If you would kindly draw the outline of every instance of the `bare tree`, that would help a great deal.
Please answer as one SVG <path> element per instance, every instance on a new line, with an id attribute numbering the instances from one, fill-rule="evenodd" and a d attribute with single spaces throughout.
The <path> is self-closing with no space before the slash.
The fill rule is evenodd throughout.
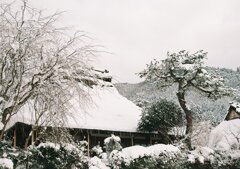
<path id="1" fill-rule="evenodd" d="M 177 53 L 167 54 L 167 58 L 160 62 L 155 60 L 150 63 L 145 70 L 138 74 L 140 77 L 144 77 L 149 80 L 151 80 L 155 83 L 157 83 L 159 88 L 162 88 L 176 84 L 178 85 L 178 89 L 176 94 L 180 105 L 183 110 L 184 111 L 187 123 L 186 126 L 186 137 L 187 135 L 186 142 L 188 148 L 191 148 L 191 137 L 193 130 L 193 115 L 192 117 L 193 112 L 187 104 L 185 97 L 188 90 L 194 89 L 201 92 L 206 94 L 209 98 L 216 99 L 223 96 L 228 95 L 232 92 L 229 88 L 225 87 L 224 82 L 222 78 L 215 74 L 211 74 L 206 71 L 203 66 L 204 60 L 206 57 L 207 53 L 203 51 L 199 51 L 190 55 L 187 51 L 181 51 Z"/>
<path id="2" fill-rule="evenodd" d="M 89 60 L 94 56 L 96 52 L 94 47 L 90 45 L 85 41 L 87 37 L 85 34 L 76 32 L 73 36 L 68 36 L 65 29 L 56 27 L 55 24 L 60 14 L 59 12 L 49 16 L 44 16 L 42 11 L 29 7 L 27 1 L 23 0 L 20 10 L 13 9 L 13 4 L 1 4 L 0 9 L 0 119 L 3 126 L 0 135 L 0 140 L 2 139 L 7 125 L 12 116 L 17 113 L 20 108 L 28 102 L 35 100 L 44 106 L 44 112 L 60 113 L 64 114 L 67 102 L 73 93 L 78 93 L 81 101 L 85 100 L 89 96 L 83 86 L 89 87 L 89 81 L 85 80 L 91 78 L 92 83 L 95 79 L 91 68 L 88 64 Z M 35 122 L 38 123 L 38 117 Z"/>

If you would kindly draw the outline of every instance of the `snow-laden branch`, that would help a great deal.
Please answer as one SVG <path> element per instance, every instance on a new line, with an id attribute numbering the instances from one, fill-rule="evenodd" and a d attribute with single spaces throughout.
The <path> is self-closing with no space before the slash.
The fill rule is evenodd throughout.
<path id="1" fill-rule="evenodd" d="M 96 54 L 96 49 L 90 44 L 86 43 L 87 36 L 78 32 L 69 37 L 65 28 L 59 28 L 55 27 L 55 23 L 61 13 L 55 13 L 49 16 L 44 16 L 41 10 L 29 7 L 27 1 L 23 0 L 22 6 L 17 10 L 15 6 L 13 11 L 13 4 L 0 4 L 0 119 L 5 127 L 13 115 L 23 106 L 27 103 L 32 101 L 38 98 L 42 98 L 42 104 L 48 104 L 48 110 L 43 112 L 54 112 L 49 108 L 56 104 L 53 108 L 59 112 L 66 112 L 67 108 L 66 103 L 71 96 L 70 90 L 78 93 L 82 100 L 89 100 L 87 92 L 83 87 L 90 87 L 81 79 L 91 79 L 96 84 L 95 76 L 92 72 L 91 66 L 88 63 L 90 59 L 88 59 Z M 0 138 L 2 138 L 5 128 L 3 128 Z"/>

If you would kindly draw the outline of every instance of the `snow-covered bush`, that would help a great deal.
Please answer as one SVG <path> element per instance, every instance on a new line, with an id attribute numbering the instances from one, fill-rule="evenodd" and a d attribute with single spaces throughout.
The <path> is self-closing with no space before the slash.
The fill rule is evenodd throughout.
<path id="1" fill-rule="evenodd" d="M 7 141 L 3 140 L 4 141 L 0 141 L 0 169 L 4 169 L 13 168 L 13 167 L 16 162 L 18 157 L 17 157 L 18 155 L 17 150 L 12 147 L 12 142 Z"/>
<path id="2" fill-rule="evenodd" d="M 184 168 L 184 159 L 181 155 L 174 157 L 176 158 L 171 158 L 165 154 L 162 154 L 157 157 L 149 156 L 145 156 L 137 158 L 133 160 L 128 164 L 122 164 L 122 168 L 127 169 L 144 169 L 148 168 L 155 169 L 162 169 L 160 168 L 169 169 L 180 169 Z"/>
<path id="3" fill-rule="evenodd" d="M 109 156 L 110 154 L 113 150 L 121 150 L 122 148 L 121 143 L 120 145 L 121 140 L 120 137 L 116 136 L 113 134 L 112 135 L 104 140 L 105 148 L 106 151 Z"/>
<path id="4" fill-rule="evenodd" d="M 4 141 L 0 141 L 0 157 L 6 157 L 9 153 L 10 151 L 11 153 L 12 148 L 11 144 L 13 143 L 6 141 L 2 140 Z"/>
<path id="5" fill-rule="evenodd" d="M 121 151 L 115 150 L 113 150 L 110 154 L 108 158 L 109 162 L 108 160 L 108 165 L 115 169 L 120 169 L 122 164 L 124 163 L 125 158 Z"/>
<path id="6" fill-rule="evenodd" d="M 217 150 L 216 152 L 215 150 L 214 158 L 211 162 L 211 165 L 214 167 L 212 168 L 223 169 L 236 169 L 240 168 L 240 150 L 221 151 Z"/>
<path id="7" fill-rule="evenodd" d="M 92 153 L 94 156 L 98 156 L 99 157 L 103 152 L 103 151 L 101 146 L 97 145 L 98 146 L 94 146 L 92 149 Z"/>
<path id="8" fill-rule="evenodd" d="M 118 169 L 119 165 L 121 164 L 122 160 L 119 156 L 118 158 L 119 152 L 122 148 L 121 143 L 120 145 L 121 140 L 120 137 L 116 136 L 113 133 L 112 135 L 104 140 L 104 146 L 106 153 L 103 153 L 100 155 L 103 161 L 107 165 L 112 167 L 113 168 Z"/>
<path id="9" fill-rule="evenodd" d="M 94 157 L 89 160 L 89 164 L 87 165 L 89 165 L 89 169 L 111 169 L 105 165 L 101 159 L 95 156 L 96 157 Z"/>
<path id="10" fill-rule="evenodd" d="M 122 154 L 124 158 L 124 160 L 121 165 L 121 168 L 131 169 L 140 168 L 138 169 L 149 168 L 153 169 L 164 168 L 179 168 L 184 160 L 182 160 L 183 156 L 181 154 L 180 150 L 176 147 L 172 145 L 158 144 L 149 147 L 135 146 L 125 148 L 122 150 Z"/>
<path id="11" fill-rule="evenodd" d="M 170 145 L 159 144 L 148 147 L 138 146 L 133 146 L 125 148 L 120 151 L 116 150 L 113 150 L 110 154 L 108 158 L 108 165 L 115 169 L 131 169 L 152 168 L 150 169 L 164 168 L 164 166 L 168 166 L 168 168 L 179 168 L 177 167 L 182 165 L 181 164 L 183 160 L 177 160 L 180 161 L 176 163 L 177 159 L 181 157 L 180 151 L 177 147 Z"/>
<path id="12" fill-rule="evenodd" d="M 141 157 L 134 159 L 132 161 L 131 160 L 129 164 L 127 163 L 122 163 L 121 168 L 128 169 L 140 169 L 149 168 L 154 169 L 154 167 L 156 164 L 156 160 L 154 159 L 150 156 L 145 156 Z"/>
<path id="13" fill-rule="evenodd" d="M 24 168 L 41 169 L 45 169 L 49 168 L 53 169 L 66 168 L 70 168 L 72 167 L 84 169 L 84 168 L 88 168 L 88 160 L 79 146 L 74 145 L 70 144 L 56 144 L 48 142 L 46 143 L 42 143 L 37 146 L 31 146 L 29 147 L 27 152 L 22 155 L 26 158 L 21 158 L 24 160 L 19 161 L 18 164 L 19 168 Z"/>
<path id="14" fill-rule="evenodd" d="M 186 165 L 188 169 L 206 169 L 236 169 L 240 168 L 240 150 L 231 150 L 227 151 L 215 150 L 215 151 L 207 147 L 198 147 L 198 148 L 190 152 L 189 151 L 187 155 L 188 157 L 187 162 L 185 162 Z"/>
<path id="15" fill-rule="evenodd" d="M 1 143 L 0 169 L 23 169 L 27 168 L 36 169 L 57 169 L 61 168 L 66 169 L 70 168 L 79 169 L 146 169 L 221 169 L 235 169 L 240 168 L 240 150 L 230 150 L 226 151 L 218 150 L 213 150 L 207 147 L 198 147 L 192 151 L 184 150 L 172 145 L 158 144 L 147 147 L 139 146 L 133 146 L 121 149 L 113 150 L 107 156 L 107 153 L 100 153 L 99 157 L 95 156 L 90 158 L 85 155 L 86 148 L 85 147 L 87 143 L 83 142 L 79 145 L 65 144 L 56 144 L 48 142 L 46 143 L 42 143 L 38 146 L 31 146 L 26 150 L 14 149 L 7 143 Z M 6 147 L 3 154 L 2 148 Z"/>
<path id="16" fill-rule="evenodd" d="M 211 161 L 214 157 L 213 158 L 214 153 L 215 152 L 211 149 L 207 147 L 199 147 L 194 150 L 189 152 L 191 153 L 188 154 L 188 161 L 192 163 L 199 162 L 203 164 L 203 163 L 207 161 Z"/>
<path id="17" fill-rule="evenodd" d="M 215 151 L 207 147 L 198 147 L 192 151 L 184 150 L 180 150 L 179 148 L 172 145 L 157 144 L 152 146 L 147 147 L 139 146 L 133 146 L 125 148 L 119 151 L 115 150 L 112 151 L 107 159 L 106 166 L 109 166 L 114 169 L 162 169 L 160 168 L 169 169 L 235 169 L 240 168 L 240 150 L 230 151 L 232 152 L 222 151 Z M 102 159 L 101 162 L 105 162 Z"/>

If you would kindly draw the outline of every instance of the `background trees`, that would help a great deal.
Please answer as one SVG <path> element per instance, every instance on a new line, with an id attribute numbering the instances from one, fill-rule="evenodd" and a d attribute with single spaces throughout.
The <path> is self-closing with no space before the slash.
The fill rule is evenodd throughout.
<path id="1" fill-rule="evenodd" d="M 88 83 L 86 83 L 86 79 L 90 77 L 93 82 L 94 78 L 89 61 L 95 53 L 94 47 L 89 44 L 85 41 L 87 37 L 83 34 L 77 32 L 73 36 L 68 36 L 66 29 L 56 27 L 55 23 L 60 14 L 59 12 L 49 16 L 44 16 L 42 11 L 29 7 L 28 1 L 23 0 L 21 7 L 16 10 L 16 5 L 13 9 L 14 4 L 1 4 L 0 9 L 0 120 L 3 126 L 0 135 L 0 141 L 5 131 L 7 124 L 13 115 L 17 113 L 19 109 L 27 103 L 34 104 L 34 108 L 37 112 L 36 117 L 36 122 L 39 123 L 39 116 L 47 112 L 44 116 L 49 118 L 55 116 L 59 116 L 51 119 L 63 119 L 64 115 L 67 111 L 67 104 L 72 95 L 77 93 L 81 103 L 89 97 L 84 87 L 88 87 Z"/>
<path id="2" fill-rule="evenodd" d="M 169 137 L 168 138 L 168 133 L 173 127 L 184 124 L 183 123 L 183 118 L 181 110 L 179 106 L 172 102 L 166 100 L 162 100 L 160 101 L 152 104 L 148 107 L 144 108 L 143 111 L 141 119 L 138 125 L 138 129 L 139 131 L 158 132 L 160 136 L 162 136 L 163 139 L 165 143 L 169 143 L 171 141 Z"/>
<path id="3" fill-rule="evenodd" d="M 139 74 L 140 77 L 144 77 L 149 80 L 150 79 L 155 82 L 156 82 L 159 88 L 163 88 L 172 85 L 176 83 L 178 85 L 178 89 L 176 94 L 180 105 L 183 110 L 184 111 L 187 123 L 186 126 L 186 134 L 187 136 L 186 143 L 190 149 L 191 147 L 191 137 L 193 125 L 193 119 L 192 114 L 193 114 L 192 110 L 188 107 L 187 102 L 185 98 L 187 91 L 194 89 L 203 93 L 208 97 L 212 99 L 216 99 L 223 96 L 230 94 L 230 89 L 224 86 L 224 79 L 215 74 L 207 72 L 204 68 L 204 60 L 206 57 L 207 53 L 202 50 L 192 54 L 186 51 L 181 51 L 177 53 L 167 53 L 167 58 L 160 62 L 155 60 L 148 64 L 146 69 Z"/>

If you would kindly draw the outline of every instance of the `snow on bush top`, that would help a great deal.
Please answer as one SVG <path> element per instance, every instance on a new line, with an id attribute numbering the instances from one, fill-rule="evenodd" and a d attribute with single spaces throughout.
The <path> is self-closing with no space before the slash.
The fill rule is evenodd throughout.
<path id="1" fill-rule="evenodd" d="M 159 156 L 159 155 L 164 153 L 165 154 L 178 153 L 180 152 L 179 148 L 172 145 L 158 144 L 147 147 L 139 146 L 135 146 L 129 147 L 122 149 L 122 155 L 127 159 L 135 159 L 139 157 L 148 156 Z"/>
<path id="2" fill-rule="evenodd" d="M 240 140 L 240 119 L 236 119 L 232 120 L 226 121 L 221 122 L 215 129 L 214 128 L 210 134 L 209 142 L 208 146 L 213 149 L 224 150 L 228 150 L 236 148 L 235 146 L 239 146 Z"/>
<path id="3" fill-rule="evenodd" d="M 116 136 L 112 134 L 111 137 L 106 137 L 108 138 L 104 139 L 104 144 L 108 144 L 111 140 L 115 142 L 120 142 L 121 140 L 119 136 Z"/>
<path id="4" fill-rule="evenodd" d="M 60 145 L 58 144 L 53 143 L 49 142 L 45 143 L 41 143 L 36 147 L 40 148 L 44 148 L 49 147 L 47 148 L 52 148 L 56 151 L 60 149 Z"/>
<path id="5" fill-rule="evenodd" d="M 8 169 L 13 169 L 13 163 L 10 159 L 6 158 L 0 158 L 0 169 L 2 167 Z"/>
<path id="6" fill-rule="evenodd" d="M 102 159 L 97 158 L 99 157 L 94 156 L 94 157 L 90 159 L 89 164 L 89 169 L 111 169 L 105 165 L 101 160 Z"/>

